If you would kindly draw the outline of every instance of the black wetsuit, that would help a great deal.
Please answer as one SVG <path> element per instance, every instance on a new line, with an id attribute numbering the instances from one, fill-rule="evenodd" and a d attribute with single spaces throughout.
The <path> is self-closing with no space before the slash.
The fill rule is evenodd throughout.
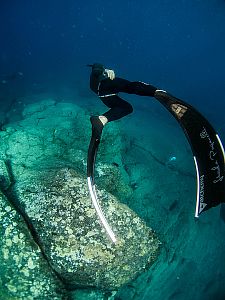
<path id="1" fill-rule="evenodd" d="M 134 94 L 142 96 L 149 96 L 153 97 L 157 87 L 141 82 L 133 82 L 120 78 L 116 78 L 112 80 L 106 77 L 99 71 L 92 70 L 90 78 L 90 86 L 91 90 L 95 92 L 106 106 L 110 108 L 106 113 L 102 114 L 104 116 L 108 119 L 108 122 L 112 121 L 117 120 L 133 112 L 133 109 L 131 104 L 121 98 L 117 94 L 120 92 L 122 92 L 130 94 Z"/>

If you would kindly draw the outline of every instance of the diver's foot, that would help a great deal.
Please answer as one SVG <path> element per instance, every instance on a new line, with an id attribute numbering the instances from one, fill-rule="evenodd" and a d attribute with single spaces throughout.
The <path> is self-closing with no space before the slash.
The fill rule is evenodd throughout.
<path id="1" fill-rule="evenodd" d="M 106 120 L 107 120 L 107 118 L 105 118 L 104 116 L 100 116 L 100 117 L 97 116 L 93 116 L 90 118 L 91 124 L 92 124 L 92 135 L 95 136 L 98 139 L 100 140 L 103 128 L 104 126 L 107 122 Z M 101 119 L 100 117 L 104 117 L 104 118 Z M 106 119 L 105 121 L 104 118 Z"/>

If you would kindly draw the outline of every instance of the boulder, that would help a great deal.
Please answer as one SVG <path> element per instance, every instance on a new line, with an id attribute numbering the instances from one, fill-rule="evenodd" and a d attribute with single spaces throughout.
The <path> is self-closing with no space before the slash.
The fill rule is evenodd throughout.
<path id="1" fill-rule="evenodd" d="M 159 245 L 159 241 L 151 229 L 131 210 L 125 205 L 120 203 L 114 196 L 103 190 L 97 190 L 100 204 L 105 215 L 117 238 L 117 243 L 112 243 L 100 222 L 89 196 L 86 180 L 72 169 L 66 168 L 58 170 L 50 170 L 38 172 L 31 172 L 27 178 L 15 184 L 13 191 L 15 197 L 35 228 L 42 248 L 51 266 L 60 276 L 70 289 L 81 287 L 92 287 L 107 290 L 114 290 L 131 281 L 154 261 L 157 256 Z"/>

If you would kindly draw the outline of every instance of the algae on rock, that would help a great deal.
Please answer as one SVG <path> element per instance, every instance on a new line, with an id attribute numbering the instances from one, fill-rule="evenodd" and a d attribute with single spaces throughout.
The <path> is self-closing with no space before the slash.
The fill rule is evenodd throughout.
<path id="1" fill-rule="evenodd" d="M 19 299 L 25 299 L 29 300 L 36 299 L 53 299 L 58 300 L 67 299 L 66 293 L 63 285 L 53 272 L 43 256 L 39 248 L 32 238 L 27 226 L 21 217 L 10 204 L 3 194 L 0 192 L 0 233 L 1 237 L 0 242 L 0 261 L 1 265 L 0 274 L 0 300 Z"/>
<path id="2" fill-rule="evenodd" d="M 59 170 L 50 170 L 30 173 L 26 180 L 16 183 L 14 190 L 15 195 L 36 229 L 43 248 L 53 269 L 57 271 L 70 288 L 83 287 L 94 287 L 106 290 L 115 290 L 132 280 L 157 258 L 159 242 L 155 235 L 138 216 L 125 205 L 118 202 L 116 198 L 105 191 L 97 190 L 102 208 L 117 237 L 118 241 L 114 245 L 109 239 L 100 222 L 92 205 L 88 192 L 86 181 L 79 176 L 74 170 L 66 168 Z"/>

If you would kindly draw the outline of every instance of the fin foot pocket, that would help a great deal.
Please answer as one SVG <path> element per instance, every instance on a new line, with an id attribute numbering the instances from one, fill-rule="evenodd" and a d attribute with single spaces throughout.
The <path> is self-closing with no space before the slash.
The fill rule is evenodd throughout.
<path id="1" fill-rule="evenodd" d="M 104 125 L 103 124 L 100 120 L 98 116 L 92 116 L 90 119 L 90 121 L 92 125 L 92 136 L 99 140 L 101 139 L 101 136 Z"/>

